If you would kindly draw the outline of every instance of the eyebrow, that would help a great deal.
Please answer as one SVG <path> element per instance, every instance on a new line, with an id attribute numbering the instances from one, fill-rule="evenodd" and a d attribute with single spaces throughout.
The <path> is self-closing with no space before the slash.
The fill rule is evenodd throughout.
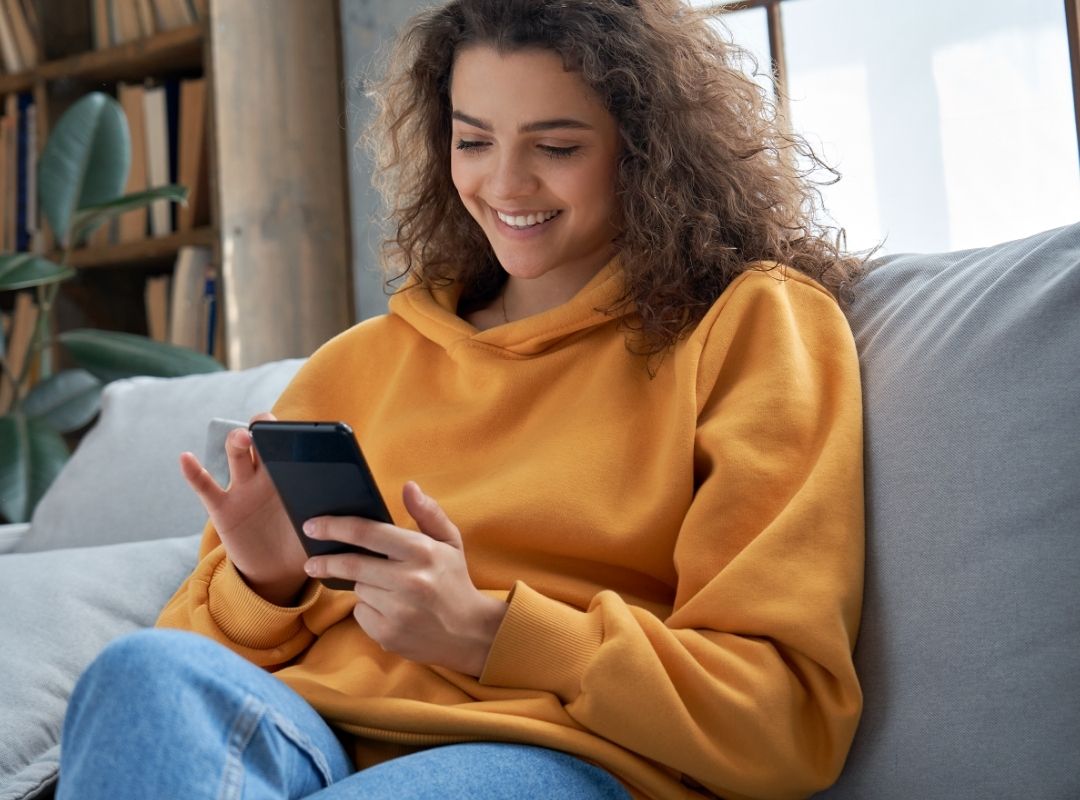
<path id="1" fill-rule="evenodd" d="M 518 127 L 518 133 L 529 133 L 560 129 L 594 130 L 593 126 L 583 121 L 571 118 L 555 118 L 557 119 L 543 120 L 524 124 Z M 476 118 L 459 111 L 452 111 L 452 118 L 489 132 L 493 130 L 491 123 Z"/>

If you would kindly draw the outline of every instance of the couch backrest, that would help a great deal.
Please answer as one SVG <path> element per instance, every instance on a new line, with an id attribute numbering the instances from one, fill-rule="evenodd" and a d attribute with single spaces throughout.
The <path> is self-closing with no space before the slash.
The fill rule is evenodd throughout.
<path id="1" fill-rule="evenodd" d="M 841 782 L 821 797 L 884 800 L 1004 797 L 1080 798 L 1080 381 L 1080 224 L 990 248 L 938 255 L 905 255 L 879 259 L 859 285 L 848 312 L 860 354 L 864 384 L 868 540 L 865 606 L 856 658 L 865 693 L 865 713 Z"/>
<path id="2" fill-rule="evenodd" d="M 16 553 L 184 536 L 202 531 L 206 518 L 205 511 L 180 474 L 177 456 L 187 449 L 203 459 L 209 419 L 216 416 L 246 421 L 254 414 L 269 409 L 304 360 L 289 359 L 238 372 L 220 372 L 169 379 L 145 377 L 116 381 L 105 386 L 100 417 L 33 512 L 30 532 L 15 548 Z"/>

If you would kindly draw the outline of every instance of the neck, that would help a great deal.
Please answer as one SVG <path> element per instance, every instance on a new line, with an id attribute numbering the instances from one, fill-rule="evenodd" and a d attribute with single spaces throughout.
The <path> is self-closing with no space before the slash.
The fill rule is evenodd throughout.
<path id="1" fill-rule="evenodd" d="M 550 273 L 534 279 L 526 279 L 509 276 L 499 299 L 504 322 L 509 322 L 535 315 L 559 306 L 569 301 L 596 276 L 611 259 L 607 258 L 591 271 L 570 275 L 561 275 Z"/>

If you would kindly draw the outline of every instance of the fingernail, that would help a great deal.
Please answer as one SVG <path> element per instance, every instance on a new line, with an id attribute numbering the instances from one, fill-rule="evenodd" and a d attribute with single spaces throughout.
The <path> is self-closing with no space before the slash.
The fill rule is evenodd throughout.
<path id="1" fill-rule="evenodd" d="M 311 576 L 315 576 L 317 573 L 317 566 L 315 562 L 310 560 L 305 563 L 304 568 L 306 573 Z"/>
<path id="2" fill-rule="evenodd" d="M 314 520 L 308 520 L 303 523 L 303 530 L 305 534 L 310 536 L 314 536 L 316 532 L 316 526 Z"/>

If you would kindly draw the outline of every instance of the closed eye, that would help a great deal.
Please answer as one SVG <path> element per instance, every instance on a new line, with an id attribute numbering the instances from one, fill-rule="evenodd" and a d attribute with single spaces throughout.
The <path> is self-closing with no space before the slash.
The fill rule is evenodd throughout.
<path id="1" fill-rule="evenodd" d="M 547 145 L 538 145 L 539 149 L 547 156 L 558 159 L 572 157 L 580 148 L 580 146 L 558 147 Z M 475 152 L 487 147 L 490 143 L 482 141 L 459 139 L 455 146 L 457 150 L 467 152 Z"/>
<path id="2" fill-rule="evenodd" d="M 485 146 L 486 146 L 486 142 L 479 141 L 459 140 L 456 145 L 456 149 L 463 151 L 467 151 L 476 150 Z"/>
<path id="3" fill-rule="evenodd" d="M 541 149 L 548 155 L 553 158 L 566 158 L 570 157 L 580 149 L 578 146 L 560 147 L 541 145 Z"/>

